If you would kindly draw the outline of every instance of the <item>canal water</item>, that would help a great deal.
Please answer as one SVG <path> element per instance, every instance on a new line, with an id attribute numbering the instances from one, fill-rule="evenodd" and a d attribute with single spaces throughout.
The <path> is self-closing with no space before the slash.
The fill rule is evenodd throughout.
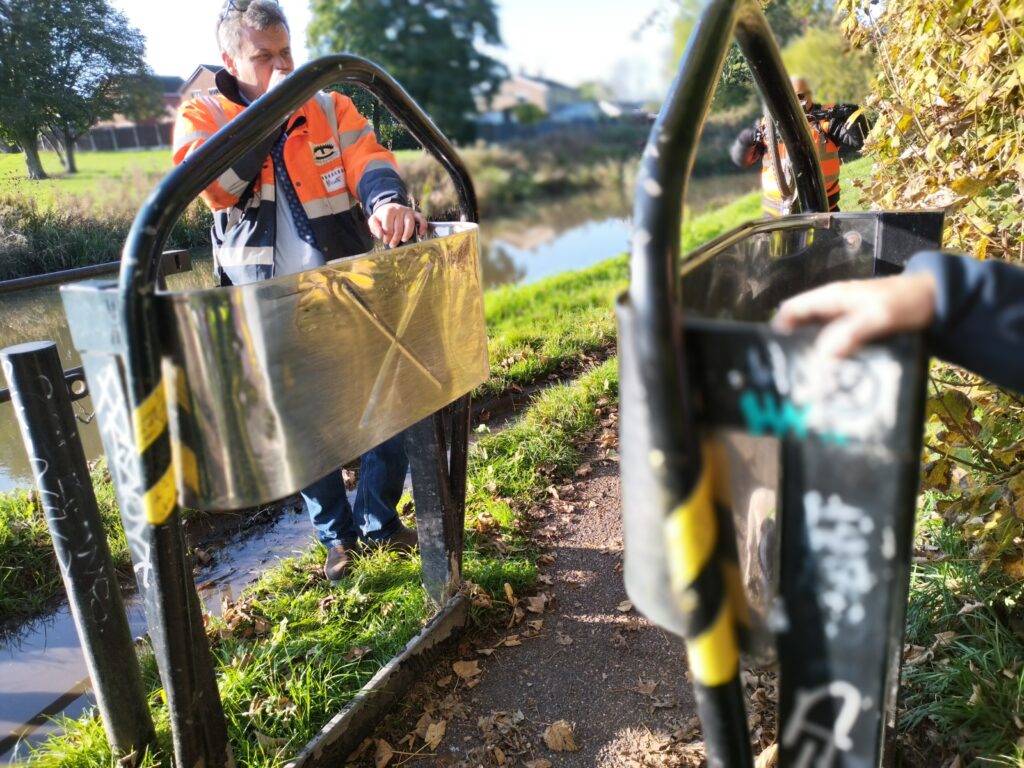
<path id="1" fill-rule="evenodd" d="M 621 193 L 572 197 L 518 212 L 516 216 L 482 222 L 482 274 L 486 288 L 532 282 L 559 273 L 579 269 L 623 253 L 628 249 L 630 201 Z M 51 720 L 56 715 L 76 717 L 91 704 L 88 675 L 67 606 L 50 615 L 28 623 L 11 636 L 0 638 L 0 768 L 24 761 L 30 748 L 58 729 Z M 306 515 L 298 509 L 285 512 L 276 523 L 254 536 L 248 532 L 238 534 L 215 553 L 214 562 L 197 573 L 197 584 L 207 609 L 216 615 L 224 598 L 232 598 L 274 562 L 304 552 L 314 540 Z M 0 295 L 0 346 L 49 338 L 57 343 L 65 368 L 78 365 L 56 287 Z M 31 487 L 31 475 L 10 404 L 0 404 L 0 491 Z M 688 203 L 693 214 L 748 192 L 757 182 L 757 176 L 697 180 L 691 184 Z M 208 260 L 195 260 L 193 272 L 170 278 L 170 289 L 198 288 L 212 284 Z M 94 423 L 79 425 L 87 456 L 97 458 L 103 451 Z M 126 605 L 133 634 L 145 632 L 144 617 L 137 596 L 129 596 Z M 75 405 L 84 419 L 93 409 L 87 398 Z"/>

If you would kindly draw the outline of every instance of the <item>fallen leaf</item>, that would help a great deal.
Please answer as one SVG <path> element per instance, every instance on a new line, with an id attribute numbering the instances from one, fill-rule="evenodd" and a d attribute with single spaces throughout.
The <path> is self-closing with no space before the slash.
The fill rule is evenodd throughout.
<path id="1" fill-rule="evenodd" d="M 778 743 L 773 743 L 758 755 L 755 761 L 755 768 L 775 768 L 778 761 Z"/>
<path id="2" fill-rule="evenodd" d="M 507 647 L 516 647 L 522 644 L 518 634 L 514 634 L 506 637 L 501 643 Z"/>
<path id="3" fill-rule="evenodd" d="M 574 733 L 571 724 L 564 720 L 559 720 L 548 726 L 545 730 L 543 736 L 546 745 L 555 752 L 570 751 L 576 751 L 580 748 L 575 743 Z"/>
<path id="4" fill-rule="evenodd" d="M 480 674 L 479 661 L 473 660 L 471 661 L 458 661 L 453 664 L 453 669 L 454 673 L 464 680 L 468 680 Z"/>
<path id="5" fill-rule="evenodd" d="M 504 583 L 504 592 L 509 603 L 515 604 L 516 600 L 511 585 L 508 583 Z"/>
<path id="6" fill-rule="evenodd" d="M 549 599 L 546 594 L 542 593 L 542 594 L 527 598 L 526 605 L 527 610 L 534 613 L 543 613 L 547 604 Z"/>
<path id="7" fill-rule="evenodd" d="M 500 766 L 504 765 L 506 761 L 506 757 L 503 751 L 498 747 L 494 747 L 492 752 L 496 763 Z"/>
<path id="8" fill-rule="evenodd" d="M 422 739 L 426 738 L 427 729 L 429 728 L 433 721 L 430 713 L 425 711 L 421 715 L 416 724 L 413 733 L 416 736 Z"/>
<path id="9" fill-rule="evenodd" d="M 194 550 L 194 556 L 197 562 L 202 565 L 208 565 L 213 559 L 211 555 L 203 549 L 198 548 Z"/>
<path id="10" fill-rule="evenodd" d="M 429 749 L 436 750 L 444 736 L 446 731 L 446 720 L 442 720 L 434 722 L 427 728 L 424 740 Z"/>
<path id="11" fill-rule="evenodd" d="M 623 613 L 627 613 L 633 610 L 633 603 L 629 600 L 625 600 L 616 605 L 616 610 Z"/>
<path id="12" fill-rule="evenodd" d="M 267 751 L 276 751 L 282 748 L 287 744 L 288 740 L 287 738 L 274 738 L 260 732 L 256 732 L 256 740 L 260 747 Z"/>
<path id="13" fill-rule="evenodd" d="M 447 675 L 440 678 L 436 681 L 436 685 L 443 688 L 448 686 L 452 683 L 454 675 Z"/>
<path id="14" fill-rule="evenodd" d="M 348 661 L 353 661 L 361 659 L 369 653 L 370 649 L 368 646 L 358 646 L 352 648 L 346 653 L 345 658 Z"/>
<path id="15" fill-rule="evenodd" d="M 544 758 L 539 758 L 537 759 L 531 760 L 524 763 L 524 768 L 552 768 L 552 763 Z"/>
<path id="16" fill-rule="evenodd" d="M 376 740 L 376 748 L 374 756 L 374 764 L 375 768 L 385 768 L 390 762 L 394 755 L 394 751 L 388 742 L 383 739 Z"/>
<path id="17" fill-rule="evenodd" d="M 573 643 L 573 639 L 568 635 L 560 631 L 557 631 L 555 636 L 555 640 L 556 644 L 564 646 L 568 646 Z"/>
<path id="18" fill-rule="evenodd" d="M 964 605 L 959 611 L 957 615 L 960 616 L 974 612 L 986 606 L 980 602 L 975 602 Z"/>
<path id="19" fill-rule="evenodd" d="M 575 474 L 578 477 L 586 477 L 592 475 L 592 468 L 590 462 L 585 462 L 576 469 Z"/>
<path id="20" fill-rule="evenodd" d="M 658 684 L 656 681 L 643 681 L 641 680 L 633 690 L 637 693 L 647 696 L 653 696 L 657 688 Z"/>
<path id="21" fill-rule="evenodd" d="M 537 619 L 526 622 L 526 626 L 532 631 L 539 632 L 542 628 L 544 623 L 544 619 Z"/>

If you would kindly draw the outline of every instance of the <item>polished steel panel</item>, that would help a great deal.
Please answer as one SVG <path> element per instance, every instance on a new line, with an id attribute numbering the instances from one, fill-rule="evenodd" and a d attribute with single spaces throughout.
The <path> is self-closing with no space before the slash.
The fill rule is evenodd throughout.
<path id="1" fill-rule="evenodd" d="M 172 430 L 179 498 L 183 505 L 199 508 L 230 509 L 261 503 L 293 493 L 485 382 L 489 372 L 476 224 L 433 224 L 431 237 L 420 242 L 339 260 L 311 271 L 240 286 L 157 295 L 163 350 L 163 374 Z"/>

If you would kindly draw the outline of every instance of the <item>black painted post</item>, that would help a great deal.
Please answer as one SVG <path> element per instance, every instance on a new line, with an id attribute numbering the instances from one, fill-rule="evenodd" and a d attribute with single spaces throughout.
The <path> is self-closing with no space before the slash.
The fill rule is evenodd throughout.
<path id="1" fill-rule="evenodd" d="M 0 357 L 34 475 L 109 743 L 114 751 L 123 755 L 142 750 L 155 736 L 114 568 L 100 516 L 56 345 L 50 341 L 28 343 L 0 349 Z"/>
<path id="2" fill-rule="evenodd" d="M 442 605 L 457 591 L 461 580 L 462 537 L 462 521 L 453 498 L 443 411 L 427 417 L 406 430 L 405 444 L 411 468 L 419 545 L 422 559 L 422 580 L 427 593 L 435 603 Z"/>

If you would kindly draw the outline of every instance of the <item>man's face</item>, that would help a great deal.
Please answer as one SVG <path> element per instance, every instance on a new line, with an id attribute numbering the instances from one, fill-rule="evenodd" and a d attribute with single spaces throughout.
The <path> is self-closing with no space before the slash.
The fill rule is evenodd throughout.
<path id="1" fill-rule="evenodd" d="M 222 52 L 222 59 L 227 70 L 237 78 L 240 92 L 250 100 L 257 98 L 262 95 L 294 69 L 288 29 L 282 25 L 277 25 L 264 30 L 258 30 L 245 26 L 241 27 L 241 39 L 238 57 L 232 58 L 226 52 Z"/>
<path id="2" fill-rule="evenodd" d="M 790 82 L 805 112 L 810 112 L 813 101 L 811 89 L 805 80 L 799 78 L 795 78 Z"/>

